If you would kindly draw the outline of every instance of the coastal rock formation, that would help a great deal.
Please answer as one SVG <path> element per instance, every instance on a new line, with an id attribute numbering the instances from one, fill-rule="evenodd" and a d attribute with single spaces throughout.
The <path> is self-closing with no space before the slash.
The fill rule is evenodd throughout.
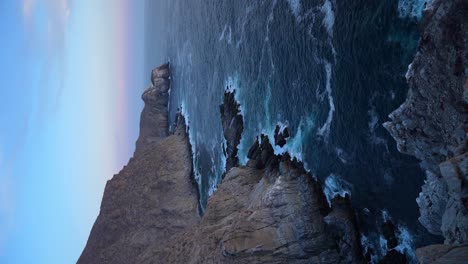
<path id="1" fill-rule="evenodd" d="M 153 137 L 155 138 L 168 136 L 169 132 L 168 119 L 168 106 L 170 82 L 170 68 L 168 63 L 156 68 L 152 71 L 151 78 L 152 85 L 143 93 L 142 98 L 145 104 L 140 119 L 140 133 L 136 145 L 136 150 L 142 150 L 146 145 L 146 140 Z"/>
<path id="2" fill-rule="evenodd" d="M 440 264 L 457 264 L 468 263 L 468 245 L 457 246 L 443 245 L 433 245 L 422 248 L 416 250 L 416 254 L 420 264 L 431 264 L 435 263 Z"/>
<path id="3" fill-rule="evenodd" d="M 243 118 L 240 111 L 240 107 L 239 103 L 235 100 L 235 90 L 231 91 L 227 90 L 224 94 L 224 98 L 223 103 L 220 107 L 221 117 L 223 129 L 224 136 L 226 140 L 226 149 L 224 150 L 226 157 L 226 173 L 233 167 L 238 166 L 239 160 L 237 155 L 238 153 L 238 146 L 240 142 L 243 130 Z"/>
<path id="4" fill-rule="evenodd" d="M 468 42 L 468 2 L 464 0 L 435 0 L 426 7 L 421 25 L 421 37 L 417 53 L 413 62 L 409 67 L 406 77 L 409 85 L 408 99 L 390 115 L 391 122 L 383 124 L 397 141 L 399 151 L 415 156 L 422 161 L 421 166 L 426 172 L 427 178 L 417 201 L 420 208 L 420 221 L 432 234 L 442 234 L 445 238 L 445 244 L 456 245 L 468 243 L 468 81 L 468 50 L 466 46 Z M 431 251 L 420 249 L 426 254 Z M 449 246 L 440 245 L 439 248 L 445 248 Z"/>
<path id="5" fill-rule="evenodd" d="M 191 228 L 171 238 L 166 249 L 149 248 L 140 261 L 148 264 L 158 260 L 162 263 L 363 263 L 359 237 L 353 212 L 348 200 L 336 202 L 336 206 L 329 208 L 320 184 L 304 170 L 300 162 L 292 161 L 288 155 L 280 156 L 274 155 L 267 137 L 261 136 L 261 142 L 257 141 L 250 149 L 248 166 L 233 167 L 226 175 L 216 192 L 209 198 L 205 213 L 199 225 Z"/>
<path id="6" fill-rule="evenodd" d="M 192 180 L 192 167 L 191 152 L 187 135 L 184 118 L 179 114 L 175 130 L 169 134 L 168 129 L 168 124 L 162 121 L 167 117 L 167 75 L 165 78 L 157 77 L 153 78 L 155 84 L 146 90 L 143 95 L 145 106 L 141 116 L 141 129 L 134 156 L 120 172 L 107 182 L 102 201 L 100 213 L 93 227 L 86 246 L 77 263 L 105 263 L 120 264 L 137 263 L 136 259 L 148 246 L 159 247 L 174 234 L 198 223 L 199 219 L 198 210 L 198 195 L 197 190 Z M 163 65 L 155 70 L 168 70 L 168 65 Z"/>
<path id="7" fill-rule="evenodd" d="M 197 189 L 194 185 L 189 142 L 183 117 L 178 115 L 175 131 L 169 133 L 167 123 L 162 122 L 162 112 L 168 108 L 157 96 L 166 97 L 167 89 L 159 87 L 160 79 L 168 80 L 168 75 L 159 75 L 160 67 L 151 74 L 156 82 L 142 95 L 146 105 L 141 117 L 142 131 L 138 140 L 134 157 L 124 169 L 107 183 L 99 215 L 78 263 L 265 263 L 364 263 L 356 219 L 348 197 L 335 197 L 329 206 L 319 182 L 305 170 L 302 163 L 293 159 L 287 154 L 275 155 L 268 136 L 261 135 L 249 151 L 249 160 L 246 166 L 233 165 L 214 194 L 209 198 L 204 216 L 199 217 Z M 238 106 L 233 99 L 233 93 L 225 96 L 223 124 L 228 130 L 226 139 L 229 146 L 235 146 L 243 123 L 238 118 Z M 153 128 L 146 124 L 156 124 Z M 233 111 L 227 110 L 228 105 Z"/>

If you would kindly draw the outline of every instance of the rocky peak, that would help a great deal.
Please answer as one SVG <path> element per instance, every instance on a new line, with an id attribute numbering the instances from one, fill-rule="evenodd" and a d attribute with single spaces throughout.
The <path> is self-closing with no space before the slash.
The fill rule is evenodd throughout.
<path id="1" fill-rule="evenodd" d="M 152 84 L 146 89 L 142 95 L 142 99 L 145 104 L 140 119 L 140 133 L 136 144 L 138 150 L 143 149 L 147 142 L 159 138 L 169 136 L 168 113 L 168 106 L 170 82 L 170 68 L 168 63 L 155 68 L 152 72 L 151 77 Z"/>
<path id="2" fill-rule="evenodd" d="M 240 111 L 240 107 L 239 103 L 235 100 L 235 90 L 231 91 L 228 89 L 225 90 L 223 104 L 220 106 L 221 118 L 223 129 L 224 136 L 226 140 L 227 145 L 225 150 L 226 160 L 226 172 L 230 170 L 233 167 L 238 166 L 239 160 L 237 155 L 238 153 L 238 146 L 240 142 L 243 130 L 243 118 Z"/>
<path id="3" fill-rule="evenodd" d="M 142 263 L 139 259 L 144 257 L 146 249 L 161 250 L 166 247 L 164 241 L 168 241 L 171 237 L 182 230 L 195 225 L 199 222 L 198 205 L 198 191 L 193 181 L 191 151 L 186 130 L 184 116 L 177 114 L 176 128 L 172 134 L 168 134 L 167 115 L 167 88 L 159 86 L 156 81 L 154 85 L 143 93 L 142 97 L 145 102 L 145 106 L 141 115 L 140 136 L 137 141 L 135 155 L 120 172 L 107 182 L 102 201 L 100 213 L 93 227 L 86 246 L 77 263 L 87 264 L 101 264 L 110 263 L 115 264 Z M 169 81 L 167 64 L 157 68 L 153 72 L 159 73 L 163 69 L 166 75 L 157 75 L 155 79 L 162 78 Z"/>

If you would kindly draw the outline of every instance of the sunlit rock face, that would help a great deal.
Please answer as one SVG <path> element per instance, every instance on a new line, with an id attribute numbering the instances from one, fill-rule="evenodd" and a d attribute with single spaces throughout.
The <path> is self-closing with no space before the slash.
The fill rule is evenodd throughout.
<path id="1" fill-rule="evenodd" d="M 435 0 L 426 7 L 421 24 L 421 36 L 418 51 L 413 62 L 409 67 L 406 77 L 410 87 L 407 99 L 401 106 L 390 115 L 392 121 L 384 124 L 396 140 L 400 151 L 414 156 L 422 161 L 422 167 L 426 170 L 427 178 L 417 201 L 420 208 L 420 221 L 431 233 L 443 235 L 447 245 L 458 245 L 468 243 L 468 133 L 468 58 L 467 54 L 468 32 L 468 21 L 466 14 L 468 2 L 463 0 L 455 0 L 451 1 Z M 436 253 L 436 251 L 420 249 L 417 257 L 429 259 L 428 254 Z M 437 249 L 441 257 L 447 247 L 441 245 Z"/>

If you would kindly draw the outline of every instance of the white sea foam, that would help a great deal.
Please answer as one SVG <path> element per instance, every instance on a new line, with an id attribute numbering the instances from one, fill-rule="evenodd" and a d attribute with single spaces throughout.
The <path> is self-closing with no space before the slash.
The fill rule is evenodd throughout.
<path id="1" fill-rule="evenodd" d="M 335 15 L 332 6 L 332 2 L 331 4 L 330 0 L 326 0 L 323 4 L 321 8 L 322 13 L 324 14 L 323 23 L 323 24 L 327 31 L 329 35 L 329 36 L 333 36 L 333 31 L 335 20 Z"/>
<path id="2" fill-rule="evenodd" d="M 337 156 L 343 164 L 347 164 L 349 162 L 350 158 L 349 156 L 342 148 L 336 147 L 335 150 L 335 152 Z"/>
<path id="3" fill-rule="evenodd" d="M 186 104 L 183 100 L 180 107 L 180 111 L 184 117 L 186 127 L 186 131 L 189 137 L 189 141 L 191 146 L 193 167 L 194 173 L 194 177 L 197 183 L 198 189 L 199 189 L 199 193 L 201 193 L 201 176 L 198 170 L 196 155 L 197 152 L 196 145 L 193 135 L 193 131 L 189 129 L 190 125 L 190 116 L 187 110 Z"/>
<path id="4" fill-rule="evenodd" d="M 398 5 L 398 11 L 400 18 L 412 18 L 421 19 L 422 15 L 422 11 L 424 10 L 425 6 L 430 4 L 433 0 L 399 0 Z"/>
<path id="5" fill-rule="evenodd" d="M 417 263 L 415 252 L 415 249 L 413 241 L 413 237 L 406 226 L 399 224 L 396 233 L 397 241 L 398 239 L 398 244 L 396 248 L 395 249 L 401 253 L 406 255 L 409 259 L 411 264 L 412 263 Z M 388 211 L 384 210 L 382 210 L 382 218 L 384 222 L 390 221 L 392 220 L 390 215 L 389 215 Z M 385 251 L 381 252 L 385 253 L 387 249 L 385 247 Z M 386 242 L 385 245 L 386 247 Z"/>
<path id="6" fill-rule="evenodd" d="M 387 222 L 391 220 L 391 219 L 387 210 L 382 210 L 382 218 L 383 222 Z"/>
<path id="7" fill-rule="evenodd" d="M 334 174 L 330 174 L 325 180 L 324 187 L 324 193 L 326 197 L 329 204 L 330 206 L 333 199 L 334 198 L 338 196 L 343 197 L 347 195 L 351 196 L 351 193 L 352 185 L 348 182 L 343 179 L 339 176 Z"/>
<path id="8" fill-rule="evenodd" d="M 289 6 L 292 12 L 296 18 L 300 16 L 299 15 L 301 10 L 301 4 L 300 0 L 288 0 Z"/>
<path id="9" fill-rule="evenodd" d="M 387 241 L 382 235 L 380 236 L 379 237 L 379 254 L 383 256 L 385 255 L 388 249 L 388 246 Z"/>
<path id="10" fill-rule="evenodd" d="M 413 241 L 413 238 L 411 234 L 408 229 L 404 226 L 399 224 L 398 228 L 397 237 L 399 245 L 396 248 L 396 250 L 403 254 L 407 255 L 410 259 L 411 263 L 417 263 Z"/>
<path id="11" fill-rule="evenodd" d="M 233 43 L 232 42 L 232 28 L 226 24 L 224 27 L 222 32 L 218 40 L 219 41 L 223 41 L 225 38 L 227 42 L 229 44 Z"/>
<path id="12" fill-rule="evenodd" d="M 274 138 L 274 132 L 277 125 L 280 127 L 280 131 L 283 131 L 286 127 L 288 122 L 277 122 L 276 125 L 269 127 L 271 128 L 262 132 L 268 136 L 271 144 L 273 147 L 275 155 L 280 155 L 288 152 L 291 157 L 303 162 L 305 161 L 303 157 L 305 149 L 305 139 L 309 137 L 310 133 L 314 130 L 315 124 L 313 117 L 309 116 L 301 119 L 296 134 L 288 138 L 285 145 L 282 147 L 275 145 Z M 308 169 L 306 164 L 304 164 L 305 168 Z"/>
<path id="13" fill-rule="evenodd" d="M 333 116 L 335 109 L 334 100 L 332 95 L 331 82 L 331 68 L 332 68 L 331 64 L 327 61 L 325 61 L 326 79 L 326 90 L 325 90 L 328 96 L 329 106 L 329 110 L 326 122 L 325 123 L 318 131 L 317 133 L 319 136 L 323 136 L 325 139 L 329 139 L 328 138 L 330 131 L 331 124 L 333 120 Z"/>

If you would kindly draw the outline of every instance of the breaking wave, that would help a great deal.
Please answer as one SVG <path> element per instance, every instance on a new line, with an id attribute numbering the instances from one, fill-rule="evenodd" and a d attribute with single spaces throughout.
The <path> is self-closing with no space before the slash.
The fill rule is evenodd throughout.
<path id="1" fill-rule="evenodd" d="M 415 18 L 419 20 L 422 16 L 422 12 L 426 6 L 432 2 L 431 0 L 400 0 L 398 3 L 398 9 L 399 17 L 402 18 Z"/>
<path id="2" fill-rule="evenodd" d="M 351 193 L 352 185 L 348 182 L 343 179 L 339 176 L 334 174 L 330 174 L 325 180 L 324 185 L 324 192 L 328 202 L 330 206 L 331 205 L 331 201 L 336 197 L 338 196 L 343 197 L 347 196 L 345 195 L 351 196 Z"/>

